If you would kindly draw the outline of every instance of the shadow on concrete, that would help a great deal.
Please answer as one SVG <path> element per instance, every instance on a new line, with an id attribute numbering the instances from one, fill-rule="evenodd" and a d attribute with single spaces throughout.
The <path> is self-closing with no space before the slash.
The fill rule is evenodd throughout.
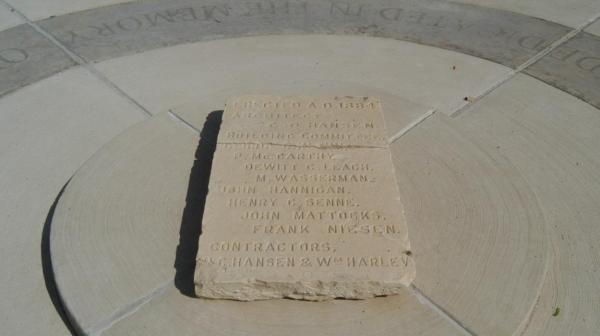
<path id="1" fill-rule="evenodd" d="M 215 150 L 223 112 L 223 110 L 212 112 L 208 115 L 200 135 L 199 143 L 195 153 L 195 160 L 190 175 L 186 199 L 186 204 L 181 223 L 179 244 L 176 251 L 175 267 L 176 271 L 175 280 L 175 286 L 182 294 L 191 297 L 195 297 L 193 277 L 194 275 L 196 255 L 198 250 L 198 240 L 202 230 L 202 221 L 213 157 Z"/>
<path id="2" fill-rule="evenodd" d="M 46 288 L 55 309 L 68 329 L 71 335 L 77 335 L 74 328 L 69 319 L 59 294 L 56 283 L 52 264 L 50 248 L 50 233 L 52 220 L 57 204 L 70 180 L 62 187 L 62 188 L 50 208 L 43 227 L 41 245 L 41 256 L 44 280 Z"/>

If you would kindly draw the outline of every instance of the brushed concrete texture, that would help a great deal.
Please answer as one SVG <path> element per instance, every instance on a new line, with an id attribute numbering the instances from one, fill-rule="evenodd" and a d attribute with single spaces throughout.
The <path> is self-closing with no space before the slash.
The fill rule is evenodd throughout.
<path id="1" fill-rule="evenodd" d="M 22 23 L 23 23 L 19 16 L 18 16 L 10 11 L 9 9 L 5 7 L 0 3 L 0 31 L 13 27 Z"/>
<path id="2" fill-rule="evenodd" d="M 106 145 L 84 165 L 66 188 L 57 208 L 52 222 L 51 243 L 51 253 L 57 286 L 78 330 L 91 334 L 120 310 L 153 290 L 160 285 L 173 279 L 175 275 L 174 266 L 182 215 L 185 207 L 187 187 L 198 141 L 198 135 L 173 120 L 165 113 L 148 121 L 135 126 Z"/>
<path id="3" fill-rule="evenodd" d="M 484 58 L 511 67 L 516 67 L 535 54 L 538 46 L 546 46 L 566 33 L 569 29 L 562 25 L 511 12 L 481 7 L 434 0 L 413 1 L 409 0 L 341 1 L 310 0 L 304 1 L 290 1 L 282 0 L 249 2 L 221 1 L 210 3 L 199 3 L 193 0 L 153 0 L 126 3 L 52 18 L 38 23 L 76 52 L 88 60 L 99 61 L 152 49 L 184 43 L 253 35 L 292 34 L 309 34 L 366 35 L 411 41 L 457 51 Z"/>
<path id="4" fill-rule="evenodd" d="M 126 2 L 129 0 L 3 0 L 5 1 L 25 15 L 29 19 L 33 21 L 84 10 L 120 3 Z"/>
<path id="5" fill-rule="evenodd" d="M 26 85 L 40 80 L 75 65 L 73 61 L 61 50 L 28 25 L 24 24 L 0 32 L 0 96 L 9 92 L 20 88 Z"/>
<path id="6" fill-rule="evenodd" d="M 526 69 L 525 73 L 529 74 L 573 95 L 591 104 L 596 107 L 600 107 L 600 63 L 600 37 L 586 32 L 581 32 L 571 39 L 537 62 Z"/>
<path id="7" fill-rule="evenodd" d="M 184 336 L 189 335 L 265 336 L 284 335 L 296 336 L 315 335 L 388 335 L 392 336 L 403 335 L 442 336 L 465 335 L 448 322 L 422 304 L 409 293 L 361 301 L 343 300 L 316 303 L 287 300 L 275 300 L 248 302 L 239 302 L 223 300 L 206 300 L 182 296 L 176 289 L 170 288 L 162 295 L 153 299 L 134 314 L 116 322 L 111 328 L 105 331 L 103 335 L 156 335 L 175 334 Z"/>
<path id="8" fill-rule="evenodd" d="M 519 13 L 533 17 L 541 18 L 550 21 L 559 23 L 571 27 L 577 27 L 600 12 L 600 2 L 593 0 L 571 0 L 567 1 L 559 0 L 450 0 L 454 2 L 462 3 L 505 10 Z"/>
<path id="9" fill-rule="evenodd" d="M 182 45 L 120 58 L 96 64 L 101 72 L 149 110 L 154 113 L 198 99 L 226 99 L 229 93 L 269 94 L 294 92 L 299 95 L 320 91 L 331 93 L 339 92 L 344 88 L 350 88 L 352 94 L 381 94 L 385 96 L 396 96 L 424 106 L 431 106 L 440 112 L 447 113 L 464 104 L 464 97 L 479 95 L 488 87 L 510 72 L 509 68 L 477 58 L 445 50 L 395 40 L 353 36 L 335 36 L 314 35 L 310 36 L 270 36 L 241 38 Z M 221 100 L 210 106 L 221 110 L 225 100 Z M 406 122 L 398 118 L 396 126 Z M 390 120 L 389 131 L 395 125 Z"/>
<path id="10" fill-rule="evenodd" d="M 411 335 L 459 335 L 458 330 L 429 306 L 421 303 L 409 291 L 392 297 L 361 301 L 345 300 L 319 304 L 286 300 L 247 303 L 193 298 L 177 274 L 187 262 L 179 257 L 189 257 L 193 268 L 195 254 L 189 243 L 197 244 L 197 237 L 188 236 L 200 222 L 201 212 L 194 200 L 199 197 L 197 169 L 209 164 L 196 133 L 168 115 L 161 114 L 144 123 L 134 127 L 116 138 L 103 148 L 81 168 L 69 184 L 61 198 L 52 222 L 51 245 L 57 283 L 66 306 L 83 334 L 131 334 L 158 335 L 171 334 L 250 335 L 305 334 L 396 335 L 399 330 Z"/>
<path id="11" fill-rule="evenodd" d="M 600 36 L 600 19 L 597 19 L 596 21 L 585 29 L 585 31 L 595 35 L 598 36 Z"/>
<path id="12" fill-rule="evenodd" d="M 450 125 L 450 120 L 445 115 L 435 114 L 391 145 L 402 201 L 404 205 L 417 271 L 415 286 L 476 335 L 514 335 L 535 304 L 537 292 L 545 273 L 548 256 L 544 216 L 536 201 L 534 193 L 528 186 L 518 170 L 505 159 L 492 157 L 475 142 L 469 141 Z"/>
<path id="13" fill-rule="evenodd" d="M 141 120 L 142 115 L 125 101 L 81 69 L 73 69 L 34 84 L 17 92 L 4 96 L 0 101 L 0 188 L 0 216 L 2 224 L 0 239 L 0 284 L 0 312 L 3 335 L 64 335 L 68 333 L 48 294 L 43 273 L 41 253 L 49 256 L 47 251 L 40 251 L 40 243 L 47 214 L 61 188 L 83 162 L 95 152 L 97 148 L 130 125 Z"/>
<path id="14" fill-rule="evenodd" d="M 524 75 L 520 75 L 492 93 L 473 108 L 453 120 L 457 129 L 467 137 L 475 142 L 495 160 L 508 160 L 523 176 L 523 185 L 533 190 L 546 219 L 547 242 L 550 248 L 550 259 L 549 268 L 534 309 L 524 329 L 524 335 L 596 335 L 600 329 L 600 297 L 596 294 L 600 276 L 600 232 L 598 228 L 600 193 L 600 111 L 559 90 Z"/>

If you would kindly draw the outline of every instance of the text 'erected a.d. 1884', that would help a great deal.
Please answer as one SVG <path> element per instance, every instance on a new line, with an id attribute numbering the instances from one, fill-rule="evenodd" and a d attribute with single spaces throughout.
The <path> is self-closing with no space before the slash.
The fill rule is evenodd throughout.
<path id="1" fill-rule="evenodd" d="M 227 101 L 214 157 L 203 221 L 203 232 L 200 238 L 195 275 L 196 293 L 201 297 L 249 300 L 280 298 L 319 300 L 338 298 L 359 299 L 398 293 L 414 279 L 415 267 L 410 251 L 407 229 L 392 164 L 380 102 L 369 97 L 295 97 L 243 96 Z"/>

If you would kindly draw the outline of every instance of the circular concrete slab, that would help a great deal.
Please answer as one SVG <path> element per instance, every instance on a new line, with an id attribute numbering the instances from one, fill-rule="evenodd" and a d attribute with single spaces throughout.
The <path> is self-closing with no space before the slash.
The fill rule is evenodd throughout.
<path id="1" fill-rule="evenodd" d="M 156 327 L 130 326 L 126 334 L 136 330 L 145 334 L 161 334 L 169 331 L 175 334 L 248 334 L 277 334 L 282 332 L 297 335 L 328 330 L 332 334 L 362 334 L 375 329 L 386 334 L 394 334 L 399 328 L 418 334 L 458 334 L 457 330 L 409 292 L 388 298 L 360 301 L 340 301 L 321 304 L 288 300 L 277 300 L 261 302 L 242 302 L 195 299 L 191 290 L 198 231 L 194 229 L 201 220 L 198 198 L 202 196 L 210 161 L 203 149 L 206 145 L 197 134 L 173 117 L 161 114 L 117 137 L 82 167 L 66 188 L 54 215 L 51 242 L 56 279 L 64 302 L 78 328 L 88 335 L 105 331 L 109 334 L 115 332 L 113 324 L 134 323 L 132 312 L 140 309 L 140 316 L 161 315 L 151 318 Z"/>
<path id="2" fill-rule="evenodd" d="M 594 335 L 600 328 L 600 300 L 594 293 L 600 278 L 598 207 L 600 200 L 600 100 L 598 6 L 594 1 L 579 0 L 566 10 L 564 4 L 533 1 L 525 3 L 489 1 L 479 6 L 440 1 L 325 1 L 205 4 L 194 1 L 54 1 L 49 5 L 33 0 L 21 2 L 0 0 L 0 87 L 0 160 L 7 163 L 0 172 L 0 208 L 5 220 L 1 249 L 3 327 L 7 334 L 37 335 L 90 334 L 124 335 L 183 334 L 267 335 L 294 334 L 455 335 Z M 248 303 L 199 300 L 190 296 L 190 260 L 195 256 L 202 189 L 207 177 L 206 149 L 211 135 L 207 115 L 222 108 L 226 97 L 249 93 L 284 95 L 374 95 L 382 98 L 400 191 L 403 197 L 417 270 L 415 285 L 399 296 L 369 300 L 314 303 L 280 300 Z M 68 180 L 68 184 L 53 208 L 52 201 Z"/>

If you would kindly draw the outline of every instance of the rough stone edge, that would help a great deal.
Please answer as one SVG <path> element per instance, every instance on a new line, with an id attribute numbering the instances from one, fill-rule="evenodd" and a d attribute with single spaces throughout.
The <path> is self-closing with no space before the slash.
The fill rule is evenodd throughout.
<path id="1" fill-rule="evenodd" d="M 198 297 L 210 299 L 223 299 L 241 301 L 249 301 L 287 298 L 291 299 L 311 301 L 323 301 L 337 299 L 345 299 L 360 300 L 403 293 L 409 287 L 413 279 L 413 273 L 409 272 L 404 274 L 397 282 L 386 282 L 371 280 L 341 281 L 324 281 L 316 280 L 289 282 L 268 281 L 255 278 L 249 279 L 245 282 L 215 282 L 203 271 L 215 266 L 206 262 L 197 260 L 194 279 L 201 279 L 195 282 L 195 292 Z"/>

